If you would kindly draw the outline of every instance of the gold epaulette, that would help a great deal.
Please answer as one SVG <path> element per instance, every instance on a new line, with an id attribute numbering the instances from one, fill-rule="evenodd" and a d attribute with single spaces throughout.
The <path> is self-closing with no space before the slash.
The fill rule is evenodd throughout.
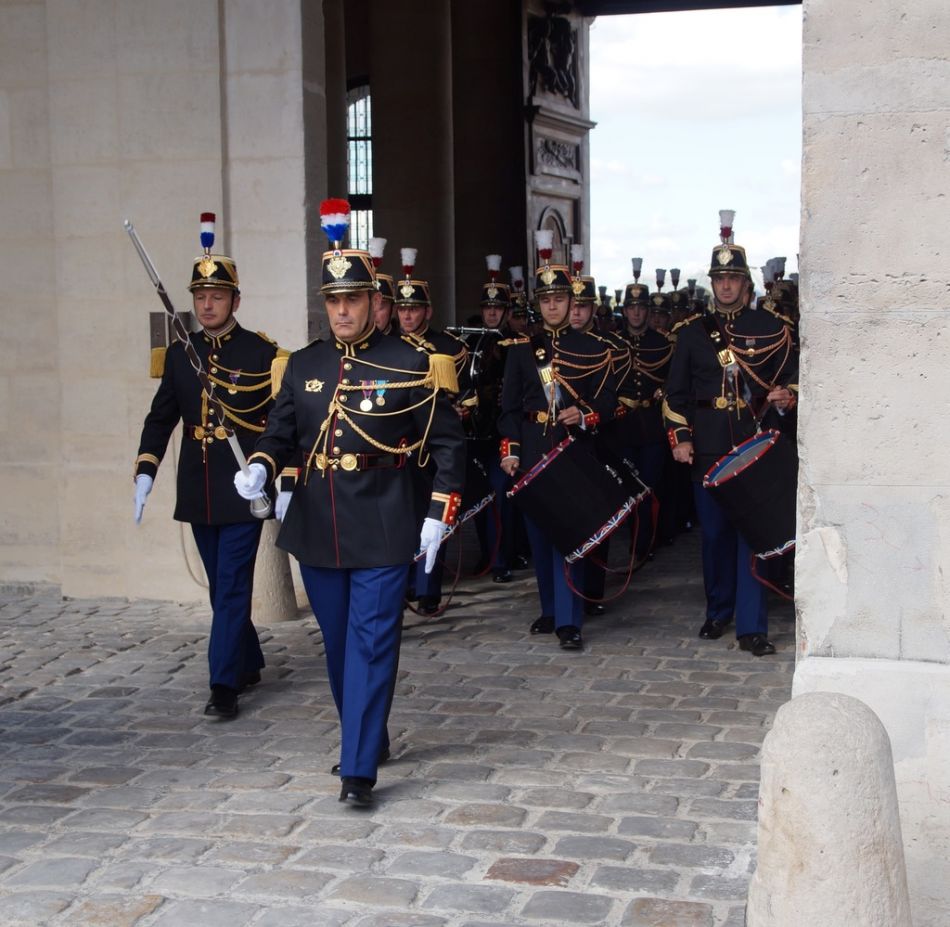
<path id="1" fill-rule="evenodd" d="M 271 374 L 271 393 L 272 397 L 276 397 L 279 391 L 289 358 L 289 353 L 280 348 L 277 354 L 272 361 L 270 370 Z"/>
<path id="2" fill-rule="evenodd" d="M 459 392 L 459 386 L 454 359 L 447 354 L 431 353 L 429 357 L 429 375 L 433 389 L 437 390 L 441 389 L 449 393 L 455 394 Z"/>
<path id="3" fill-rule="evenodd" d="M 271 344 L 277 345 L 277 342 L 269 337 L 265 332 L 261 331 L 257 331 L 257 335 L 264 340 Z"/>
<path id="4" fill-rule="evenodd" d="M 691 322 L 701 318 L 701 313 L 695 313 L 686 317 L 674 325 L 668 334 L 668 336 L 674 336 L 678 331 L 680 329 L 684 327 Z"/>
<path id="5" fill-rule="evenodd" d="M 150 354 L 150 367 L 149 374 L 150 378 L 160 378 L 163 376 L 166 353 L 166 347 L 156 347 L 151 349 Z"/>
<path id="6" fill-rule="evenodd" d="M 503 339 L 498 342 L 499 346 L 507 347 L 518 344 L 530 344 L 530 339 L 527 337 L 512 337 L 514 338 Z"/>
<path id="7" fill-rule="evenodd" d="M 768 300 L 762 303 L 761 309 L 783 322 L 788 327 L 794 327 L 794 321 L 789 317 L 779 312 L 777 308 L 773 304 L 770 308 Z"/>

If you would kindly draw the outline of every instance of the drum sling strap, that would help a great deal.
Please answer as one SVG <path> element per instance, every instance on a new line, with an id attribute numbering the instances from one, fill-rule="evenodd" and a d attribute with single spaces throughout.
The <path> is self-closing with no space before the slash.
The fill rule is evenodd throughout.
<path id="1" fill-rule="evenodd" d="M 702 319 L 705 330 L 712 344 L 718 360 L 723 369 L 731 366 L 736 371 L 738 381 L 741 385 L 742 397 L 746 402 L 758 426 L 768 406 L 767 401 L 757 400 L 753 395 L 745 374 L 734 353 L 730 339 L 717 312 L 713 309 L 704 313 Z"/>

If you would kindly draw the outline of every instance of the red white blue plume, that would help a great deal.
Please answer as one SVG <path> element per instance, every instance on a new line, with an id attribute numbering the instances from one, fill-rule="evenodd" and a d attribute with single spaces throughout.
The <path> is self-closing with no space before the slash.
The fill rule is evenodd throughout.
<path id="1" fill-rule="evenodd" d="M 414 269 L 418 251 L 416 248 L 401 248 L 400 251 L 402 268 L 404 272 L 406 279 L 410 279 Z"/>
<path id="2" fill-rule="evenodd" d="M 547 229 L 540 229 L 535 231 L 535 243 L 540 257 L 545 263 L 549 262 L 553 252 L 553 241 L 554 235 L 553 230 Z"/>
<path id="3" fill-rule="evenodd" d="M 200 214 L 200 243 L 206 254 L 209 254 L 215 240 L 215 214 L 210 212 L 206 212 Z"/>
<path id="4" fill-rule="evenodd" d="M 349 227 L 350 215 L 350 205 L 345 199 L 326 199 L 320 205 L 320 216 L 321 226 L 335 251 L 339 249 Z"/>
<path id="5" fill-rule="evenodd" d="M 498 254 L 488 254 L 485 259 L 490 278 L 493 283 L 497 281 L 497 276 L 501 267 L 502 256 Z"/>
<path id="6" fill-rule="evenodd" d="M 368 249 L 374 266 L 378 268 L 382 262 L 385 246 L 387 242 L 387 238 L 374 237 L 369 239 L 368 244 Z"/>
<path id="7" fill-rule="evenodd" d="M 521 290 L 524 286 L 524 272 L 522 266 L 513 266 L 508 268 L 513 288 L 516 290 Z"/>

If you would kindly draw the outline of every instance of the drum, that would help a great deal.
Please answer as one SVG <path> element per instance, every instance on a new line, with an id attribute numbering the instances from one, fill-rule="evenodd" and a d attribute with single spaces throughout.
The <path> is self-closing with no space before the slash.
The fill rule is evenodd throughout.
<path id="1" fill-rule="evenodd" d="M 736 528 L 757 556 L 764 559 L 780 555 L 793 548 L 795 544 L 798 457 L 793 444 L 777 430 L 771 429 L 746 440 L 716 462 L 704 476 L 703 485 L 723 508 Z"/>
<path id="2" fill-rule="evenodd" d="M 626 485 L 618 470 L 601 462 L 582 444 L 573 437 L 568 437 L 549 452 L 508 491 L 508 495 L 547 536 L 569 564 L 580 559 L 602 542 L 625 521 L 637 505 L 637 497 Z"/>

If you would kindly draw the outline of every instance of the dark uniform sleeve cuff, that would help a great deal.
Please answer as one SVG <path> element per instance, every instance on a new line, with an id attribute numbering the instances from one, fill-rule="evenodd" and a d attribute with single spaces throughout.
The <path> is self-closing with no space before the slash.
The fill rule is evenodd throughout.
<path id="1" fill-rule="evenodd" d="M 508 457 L 520 457 L 520 446 L 519 442 L 513 441 L 504 437 L 500 442 L 499 453 L 502 460 Z"/>
<path id="2" fill-rule="evenodd" d="M 268 484 L 275 480 L 277 475 L 277 468 L 276 461 L 266 453 L 260 452 L 253 452 L 247 460 L 248 464 L 255 462 L 260 463 L 265 466 L 268 472 Z"/>
<path id="3" fill-rule="evenodd" d="M 138 456 L 134 462 L 133 480 L 139 475 L 147 475 L 155 479 L 160 462 L 159 457 L 146 453 Z"/>
<path id="4" fill-rule="evenodd" d="M 686 427 L 672 427 L 667 430 L 667 435 L 671 449 L 681 443 L 692 440 L 692 432 L 690 428 Z"/>
<path id="5" fill-rule="evenodd" d="M 461 504 L 461 494 L 456 492 L 448 493 L 432 492 L 429 516 L 441 521 L 447 525 L 451 526 L 456 524 Z"/>

